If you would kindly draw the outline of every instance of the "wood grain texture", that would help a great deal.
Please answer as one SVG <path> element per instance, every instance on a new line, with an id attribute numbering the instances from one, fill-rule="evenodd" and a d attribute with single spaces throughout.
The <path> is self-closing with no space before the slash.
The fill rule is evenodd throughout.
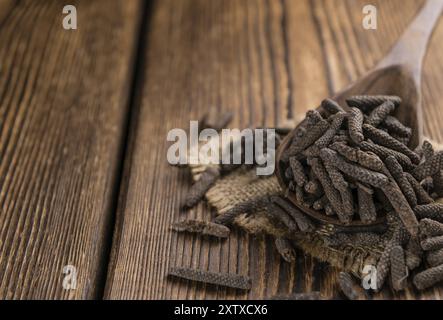
<path id="1" fill-rule="evenodd" d="M 65 31 L 62 26 L 64 4 L 58 1 L 1 1 L 9 11 L 0 16 L 0 299 L 61 299 L 85 299 L 101 297 L 109 242 L 117 176 L 129 95 L 134 51 L 138 28 L 140 1 L 107 0 L 89 1 L 69 1 L 77 8 L 78 30 Z M 69 263 L 77 268 L 77 289 L 69 291 L 62 289 L 63 267 Z"/>
<path id="2" fill-rule="evenodd" d="M 299 252 L 295 263 L 287 264 L 279 258 L 269 238 L 254 237 L 235 231 L 227 241 L 208 241 L 193 235 L 176 234 L 169 230 L 169 223 L 183 217 L 208 219 L 213 215 L 205 203 L 186 213 L 179 213 L 179 204 L 191 182 L 187 172 L 170 167 L 166 161 L 166 133 L 173 128 L 188 128 L 190 119 L 198 119 L 211 104 L 236 113 L 232 126 L 241 128 L 253 125 L 276 125 L 290 117 L 300 117 L 309 109 L 317 106 L 322 99 L 343 88 L 373 66 L 389 49 L 415 15 L 423 2 L 414 0 L 374 1 L 379 13 L 378 31 L 363 30 L 361 22 L 364 0 L 274 0 L 239 1 L 163 0 L 154 2 L 152 20 L 147 30 L 144 78 L 139 94 L 139 108 L 131 123 L 131 136 L 117 216 L 117 223 L 104 298 L 175 299 L 229 299 L 266 298 L 277 294 L 318 290 L 327 298 L 338 297 L 336 270 Z M 440 23 L 433 38 L 424 68 L 424 85 L 425 133 L 437 139 L 442 134 L 440 104 L 443 93 L 441 48 L 443 29 Z M 249 274 L 254 282 L 250 293 L 165 278 L 169 266 L 188 266 L 215 271 Z M 386 291 L 376 298 L 440 298 L 439 289 L 422 292 L 409 291 L 398 296 Z"/>

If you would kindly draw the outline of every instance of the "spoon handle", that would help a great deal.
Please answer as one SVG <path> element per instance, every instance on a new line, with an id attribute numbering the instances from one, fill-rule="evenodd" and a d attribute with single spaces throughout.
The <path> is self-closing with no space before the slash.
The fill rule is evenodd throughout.
<path id="1" fill-rule="evenodd" d="M 443 0 L 427 0 L 413 21 L 383 60 L 379 62 L 376 68 L 377 69 L 393 65 L 397 65 L 401 64 L 407 66 L 412 72 L 414 76 L 414 79 L 419 85 L 421 77 L 421 71 L 423 59 L 425 55 L 430 38 L 443 9 Z"/>

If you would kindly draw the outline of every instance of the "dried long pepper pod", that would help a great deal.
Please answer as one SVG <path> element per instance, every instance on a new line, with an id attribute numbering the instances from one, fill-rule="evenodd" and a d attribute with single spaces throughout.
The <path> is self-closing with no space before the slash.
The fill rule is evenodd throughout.
<path id="1" fill-rule="evenodd" d="M 414 285 L 420 290 L 423 290 L 428 288 L 436 284 L 441 281 L 443 281 L 443 265 L 438 266 L 433 268 L 430 268 L 416 275 L 413 280 Z"/>
<path id="2" fill-rule="evenodd" d="M 225 225 L 231 225 L 236 217 L 242 214 L 247 213 L 253 213 L 265 207 L 269 202 L 269 197 L 265 196 L 263 197 L 255 198 L 238 204 L 226 211 L 222 213 L 212 220 L 215 223 Z"/>
<path id="3" fill-rule="evenodd" d="M 296 223 L 288 213 L 279 206 L 275 204 L 270 202 L 267 206 L 266 209 L 267 214 L 273 218 L 274 219 L 281 223 L 287 228 L 290 233 L 294 233 L 299 231 L 299 229 Z"/>
<path id="4" fill-rule="evenodd" d="M 443 204 L 437 203 L 430 203 L 432 204 L 420 205 L 416 206 L 414 209 L 416 215 L 421 219 L 425 218 L 429 218 L 440 222 L 443 222 Z"/>
<path id="5" fill-rule="evenodd" d="M 351 190 L 349 186 L 348 182 L 346 182 L 343 176 L 337 169 L 330 161 L 331 160 L 329 152 L 332 151 L 329 149 L 323 149 L 320 153 L 321 158 L 328 174 L 334 187 L 339 191 L 341 198 L 342 202 L 343 212 L 346 217 L 346 221 L 351 222 L 354 212 L 353 198 Z"/>
<path id="6" fill-rule="evenodd" d="M 349 112 L 348 124 L 349 134 L 350 138 L 357 144 L 361 143 L 364 139 L 362 128 L 364 118 L 362 113 L 359 109 L 355 108 L 351 108 Z"/>
<path id="7" fill-rule="evenodd" d="M 362 287 L 349 273 L 345 272 L 340 272 L 339 277 L 339 283 L 341 290 L 346 297 L 350 300 L 366 300 L 369 298 L 368 297 L 365 291 Z"/>
<path id="8" fill-rule="evenodd" d="M 427 257 L 427 261 L 430 266 L 433 267 L 443 264 L 443 249 L 436 249 L 438 250 L 428 252 Z"/>
<path id="9" fill-rule="evenodd" d="M 437 221 L 430 219 L 426 218 L 421 220 L 420 221 L 420 226 L 419 224 L 420 231 L 422 234 L 428 237 L 433 237 L 443 235 L 443 223 L 441 223 Z"/>
<path id="10" fill-rule="evenodd" d="M 327 98 L 328 99 L 324 99 L 321 103 L 321 107 L 330 114 L 336 114 L 334 113 L 344 112 L 343 108 L 335 101 L 331 99 Z"/>
<path id="11" fill-rule="evenodd" d="M 295 261 L 296 257 L 295 251 L 291 243 L 288 239 L 280 237 L 275 238 L 275 245 L 277 250 L 281 256 L 285 261 L 290 263 L 291 262 Z"/>
<path id="12" fill-rule="evenodd" d="M 383 252 L 377 264 L 376 269 L 377 270 L 376 277 L 376 290 L 379 291 L 382 287 L 388 274 L 390 267 L 390 257 L 392 249 L 397 246 L 405 243 L 409 239 L 404 229 L 400 226 L 394 233 L 392 237 L 385 247 Z"/>
<path id="13" fill-rule="evenodd" d="M 383 126 L 388 129 L 388 130 L 391 134 L 395 134 L 401 136 L 410 138 L 412 134 L 412 129 L 404 125 L 396 118 L 392 116 L 387 116 L 385 120 L 383 122 Z"/>
<path id="14" fill-rule="evenodd" d="M 419 156 L 402 143 L 398 141 L 387 133 L 368 124 L 363 124 L 363 130 L 366 136 L 376 143 L 378 144 L 399 152 L 405 155 L 410 158 L 413 163 L 418 164 L 420 160 Z"/>
<path id="15" fill-rule="evenodd" d="M 374 153 L 379 156 L 382 160 L 386 159 L 389 156 L 394 156 L 404 169 L 411 169 L 413 166 L 411 161 L 410 158 L 403 154 L 399 152 L 383 146 L 381 146 L 369 141 L 363 141 L 360 145 L 361 149 L 365 151 L 369 151 Z"/>
<path id="16" fill-rule="evenodd" d="M 443 248 L 443 235 L 441 236 L 430 237 L 421 241 L 421 247 L 426 251 L 435 250 Z"/>
<path id="17" fill-rule="evenodd" d="M 333 143 L 330 147 L 331 149 L 336 151 L 348 160 L 359 164 L 366 168 L 370 169 L 375 171 L 382 172 L 384 168 L 384 165 L 382 161 L 376 154 L 371 152 L 367 152 L 354 148 L 343 143 Z"/>
<path id="18" fill-rule="evenodd" d="M 408 242 L 405 251 L 405 260 L 407 267 L 408 265 L 409 270 L 413 270 L 418 267 L 421 263 L 422 261 L 423 251 L 418 242 L 416 238 L 411 238 Z"/>
<path id="19" fill-rule="evenodd" d="M 372 194 L 369 193 L 364 189 L 360 187 L 358 189 L 358 211 L 361 221 L 369 223 L 375 221 L 377 217 L 377 214 Z"/>
<path id="20" fill-rule="evenodd" d="M 296 136 L 293 139 L 292 143 L 286 151 L 282 155 L 282 161 L 287 162 L 289 159 L 291 157 L 302 151 L 311 145 L 325 133 L 329 128 L 329 124 L 326 120 L 322 119 L 314 124 L 306 128 L 306 132 L 304 136 L 300 138 Z"/>
<path id="21" fill-rule="evenodd" d="M 387 101 L 392 101 L 396 107 L 401 104 L 401 100 L 398 96 L 376 95 L 361 95 L 357 96 L 353 96 L 345 100 L 350 107 L 362 108 L 361 109 L 366 112 L 369 111 Z"/>
<path id="22" fill-rule="evenodd" d="M 184 206 L 187 208 L 191 208 L 195 206 L 205 195 L 205 194 L 212 186 L 216 181 L 220 175 L 220 172 L 218 168 L 210 167 L 205 170 L 201 175 L 200 179 L 193 184 L 187 194 L 185 200 Z"/>
<path id="23" fill-rule="evenodd" d="M 285 295 L 276 295 L 272 297 L 271 296 L 271 300 L 322 300 L 322 298 L 320 292 L 316 291 L 312 292 L 304 293 L 293 293 Z"/>
<path id="24" fill-rule="evenodd" d="M 410 234 L 414 237 L 418 234 L 418 222 L 413 210 L 411 208 L 405 197 L 398 186 L 395 182 L 391 182 L 382 188 L 383 191 L 403 223 L 403 224 Z"/>
<path id="25" fill-rule="evenodd" d="M 327 154 L 330 162 L 335 164 L 338 169 L 344 173 L 357 180 L 379 188 L 383 188 L 389 181 L 385 175 L 378 172 L 372 171 L 357 165 L 348 162 L 334 151 L 330 149 L 326 148 L 321 151 L 326 155 Z"/>
<path id="26" fill-rule="evenodd" d="M 223 225 L 218 224 L 206 221 L 194 220 L 184 220 L 182 221 L 174 222 L 171 226 L 172 229 L 179 232 L 185 232 L 198 233 L 203 235 L 207 235 L 222 238 L 227 238 L 230 233 L 230 229 Z"/>
<path id="27" fill-rule="evenodd" d="M 438 172 L 432 176 L 433 182 L 433 190 L 437 197 L 442 197 L 443 195 L 443 176 L 441 171 Z"/>
<path id="28" fill-rule="evenodd" d="M 210 128 L 219 131 L 226 127 L 231 121 L 233 118 L 234 114 L 231 112 L 225 112 L 220 114 L 218 108 L 214 107 L 212 107 L 203 117 L 201 120 L 202 125 L 201 126 L 202 129 Z"/>
<path id="29" fill-rule="evenodd" d="M 334 137 L 341 126 L 346 115 L 346 113 L 342 112 L 341 112 L 334 114 L 331 118 L 332 120 L 329 129 L 316 141 L 313 146 L 316 150 L 316 154 L 317 153 L 323 148 L 329 145 L 333 138 Z"/>
<path id="30" fill-rule="evenodd" d="M 335 189 L 329 176 L 326 170 L 321 162 L 319 158 L 312 158 L 308 159 L 308 163 L 319 180 L 322 186 L 326 196 L 328 199 L 331 206 L 334 211 L 339 216 L 339 220 L 347 224 L 348 218 L 343 212 L 340 193 Z"/>
<path id="31" fill-rule="evenodd" d="M 425 160 L 427 160 L 431 159 L 434 154 L 434 149 L 432 145 L 429 141 L 425 140 L 422 145 L 423 158 L 424 156 Z"/>
<path id="32" fill-rule="evenodd" d="M 432 157 L 423 163 L 419 165 L 413 170 L 412 174 L 416 179 L 420 181 L 426 178 L 434 175 L 439 172 L 440 172 L 443 167 L 443 154 L 440 150 L 440 152 L 436 152 Z"/>
<path id="33" fill-rule="evenodd" d="M 425 190 L 422 186 L 410 173 L 404 171 L 404 175 L 409 182 L 415 193 L 417 199 L 417 203 L 420 204 L 428 204 L 434 202 L 434 201 Z"/>
<path id="34" fill-rule="evenodd" d="M 408 269 L 406 265 L 404 251 L 402 247 L 398 245 L 393 247 L 390 253 L 391 277 L 392 285 L 394 290 L 397 291 L 404 290 L 407 284 L 407 278 L 409 274 Z"/>
<path id="35" fill-rule="evenodd" d="M 366 121 L 366 123 L 376 127 L 382 123 L 387 117 L 388 115 L 394 111 L 395 107 L 394 103 L 392 101 L 388 100 L 377 107 L 371 112 Z"/>
<path id="36" fill-rule="evenodd" d="M 309 219 L 309 218 L 296 208 L 290 203 L 284 199 L 278 196 L 272 196 L 270 201 L 276 204 L 286 211 L 295 221 L 298 227 L 301 231 L 306 232 L 311 231 L 315 229 L 313 224 Z"/>
<path id="37" fill-rule="evenodd" d="M 294 180 L 298 186 L 303 187 L 308 180 L 307 175 L 306 177 L 305 171 L 301 162 L 294 157 L 290 157 L 289 161 L 293 176 Z"/>
<path id="38" fill-rule="evenodd" d="M 249 277 L 236 274 L 222 273 L 218 273 L 189 268 L 181 267 L 175 267 L 170 269 L 168 275 L 193 281 L 201 282 L 216 285 L 238 289 L 247 290 L 251 290 L 251 281 Z"/>
<path id="39" fill-rule="evenodd" d="M 387 167 L 389 171 L 392 175 L 403 193 L 407 200 L 410 206 L 413 208 L 417 205 L 417 198 L 415 192 L 407 178 L 404 174 L 403 170 L 401 166 L 398 162 L 393 156 L 388 156 L 385 161 Z"/>

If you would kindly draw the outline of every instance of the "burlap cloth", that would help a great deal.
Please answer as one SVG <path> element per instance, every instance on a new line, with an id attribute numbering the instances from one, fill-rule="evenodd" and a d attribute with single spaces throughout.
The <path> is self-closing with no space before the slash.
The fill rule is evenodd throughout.
<path id="1" fill-rule="evenodd" d="M 349 235 L 349 241 L 343 243 L 338 246 L 329 244 L 335 233 L 333 225 L 319 225 L 315 231 L 301 234 L 293 240 L 294 244 L 306 253 L 339 269 L 350 272 L 358 277 L 362 277 L 364 265 L 375 265 L 383 252 L 385 246 L 391 238 L 394 230 L 400 222 L 396 214 L 388 214 L 387 224 L 389 229 L 376 242 L 361 244 L 353 240 L 358 234 Z M 222 215 L 237 204 L 267 195 L 283 195 L 283 191 L 279 184 L 275 175 L 264 177 L 257 176 L 255 168 L 248 168 L 242 167 L 225 176 L 221 177 L 205 194 L 208 203 L 217 210 L 217 215 Z M 270 221 L 263 208 L 253 214 L 242 214 L 236 217 L 234 224 L 245 231 L 251 234 L 265 233 L 277 237 L 285 237 L 286 230 L 280 228 Z M 209 166 L 205 165 L 189 165 L 194 181 L 198 180 L 201 173 Z M 436 150 L 442 150 L 441 145 L 427 138 L 431 142 Z"/>

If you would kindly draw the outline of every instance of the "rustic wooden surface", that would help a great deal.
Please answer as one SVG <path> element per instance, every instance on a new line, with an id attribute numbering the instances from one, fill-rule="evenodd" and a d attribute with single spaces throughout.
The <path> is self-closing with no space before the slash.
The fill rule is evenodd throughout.
<path id="1" fill-rule="evenodd" d="M 225 241 L 208 241 L 192 235 L 177 234 L 169 230 L 170 222 L 187 217 L 209 219 L 213 214 L 204 203 L 189 212 L 180 212 L 179 206 L 191 181 L 187 171 L 169 167 L 166 161 L 166 133 L 173 128 L 187 128 L 190 120 L 198 119 L 212 105 L 236 112 L 232 127 L 280 124 L 288 118 L 296 118 L 364 73 L 384 55 L 414 16 L 423 0 L 373 0 L 379 11 L 378 31 L 367 31 L 361 27 L 363 0 L 155 0 L 148 12 L 138 0 L 119 0 L 71 1 L 79 10 L 79 30 L 67 32 L 61 28 L 62 6 L 58 1 L 28 1 L 0 0 L 0 298 L 60 298 L 221 299 L 266 298 L 278 293 L 320 290 L 326 298 L 337 297 L 336 270 L 299 252 L 295 264 L 284 263 L 275 251 L 271 239 L 249 236 L 237 230 Z M 439 22 L 424 65 L 423 105 L 425 112 L 425 134 L 441 141 L 443 116 L 440 103 L 443 98 L 443 22 Z M 165 278 L 169 266 L 190 266 L 216 271 L 250 274 L 254 285 L 250 293 Z M 62 287 L 62 267 L 67 264 L 76 265 L 79 277 L 77 290 L 65 291 Z M 422 293 L 410 291 L 398 296 L 386 291 L 379 298 L 442 298 L 441 289 L 433 289 Z M 148 23 L 142 28 L 143 42 L 137 43 L 140 12 Z M 141 45 L 142 59 L 134 59 L 136 44 Z M 131 73 L 138 68 L 137 86 L 132 86 Z M 127 141 L 125 125 L 131 111 Z"/>
<path id="2" fill-rule="evenodd" d="M 227 241 L 208 241 L 192 235 L 175 234 L 167 229 L 172 221 L 186 217 L 209 219 L 212 214 L 204 204 L 186 213 L 179 213 L 179 205 L 190 182 L 189 174 L 168 165 L 165 158 L 167 147 L 165 136 L 171 128 L 187 128 L 191 119 L 198 119 L 211 104 L 236 113 L 232 126 L 241 128 L 252 125 L 272 125 L 280 123 L 288 117 L 296 117 L 316 105 L 325 97 L 342 88 L 367 70 L 385 54 L 421 6 L 422 1 L 380 1 L 373 3 L 379 8 L 379 25 L 377 31 L 365 31 L 361 25 L 361 10 L 366 1 L 321 0 L 291 1 L 179 1 L 156 1 L 148 30 L 145 75 L 140 92 L 140 109 L 132 127 L 131 142 L 125 165 L 125 177 L 117 218 L 117 224 L 105 293 L 105 298 L 178 299 L 206 299 L 227 298 L 231 299 L 264 298 L 280 293 L 320 290 L 325 297 L 337 297 L 336 275 L 337 271 L 298 252 L 297 262 L 292 264 L 283 263 L 276 253 L 270 239 L 255 238 L 236 231 Z M 426 132 L 436 138 L 440 138 L 441 130 L 438 124 L 442 119 L 438 102 L 442 97 L 442 81 L 443 61 L 439 55 L 443 33 L 443 21 L 436 31 L 424 69 L 424 104 L 426 111 Z M 249 274 L 253 280 L 253 288 L 249 293 L 165 278 L 169 266 L 185 266 L 217 271 Z M 425 297 L 418 293 L 409 291 L 397 298 Z M 439 294 L 430 289 L 425 296 L 438 298 Z M 390 293 L 385 291 L 380 297 L 385 298 L 395 297 Z"/>
<path id="3" fill-rule="evenodd" d="M 62 27 L 62 1 L 18 1 L 0 0 L 0 258 L 0 298 L 7 299 L 50 298 L 81 299 L 102 298 L 112 226 L 123 142 L 134 54 L 138 28 L 140 1 L 108 0 L 68 2 L 77 6 L 79 30 L 66 32 Z M 69 291 L 62 289 L 63 267 L 69 263 L 77 268 L 77 289 Z"/>

